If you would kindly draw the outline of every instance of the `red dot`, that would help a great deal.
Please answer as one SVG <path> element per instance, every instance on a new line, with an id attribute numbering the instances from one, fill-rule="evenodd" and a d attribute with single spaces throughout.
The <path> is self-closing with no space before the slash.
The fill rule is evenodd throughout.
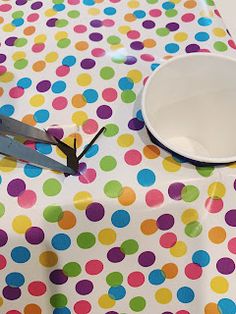
<path id="1" fill-rule="evenodd" d="M 102 95 L 103 99 L 108 102 L 111 102 L 116 100 L 117 96 L 117 91 L 113 88 L 107 88 L 103 90 Z"/>
<path id="2" fill-rule="evenodd" d="M 236 49 L 236 42 L 235 44 L 234 40 L 230 39 L 228 42 L 229 46 L 233 49 Z"/>
<path id="3" fill-rule="evenodd" d="M 134 272 L 130 273 L 127 280 L 129 285 L 132 287 L 138 287 L 142 285 L 143 285 L 143 284 L 145 280 L 145 275 L 144 277 L 143 273 L 136 271 L 138 272 Z"/>
<path id="4" fill-rule="evenodd" d="M 91 260 L 86 263 L 85 268 L 86 272 L 90 275 L 96 275 L 102 272 L 103 268 L 104 268 L 103 263 L 99 260 Z"/>
<path id="5" fill-rule="evenodd" d="M 86 314 L 90 313 L 91 309 L 91 305 L 88 301 L 84 300 L 83 300 L 76 302 L 74 305 L 74 310 L 76 314 Z"/>
<path id="6" fill-rule="evenodd" d="M 35 282 L 31 282 L 28 286 L 28 290 L 31 295 L 36 296 L 41 296 L 46 293 L 47 288 L 45 284 L 43 282 L 39 281 L 33 281 Z"/>
<path id="7" fill-rule="evenodd" d="M 199 279 L 201 277 L 202 273 L 202 269 L 199 265 L 194 263 L 189 263 L 191 264 L 186 265 L 185 269 L 185 273 L 188 278 L 194 280 Z"/>
<path id="8" fill-rule="evenodd" d="M 5 268 L 7 263 L 6 258 L 2 255 L 0 255 L 0 270 L 4 269 Z"/>
<path id="9" fill-rule="evenodd" d="M 161 236 L 159 241 L 161 246 L 164 248 L 169 248 L 173 247 L 176 243 L 177 242 L 177 238 L 176 234 L 175 234 L 171 232 L 166 232 L 168 233 L 165 233 Z"/>

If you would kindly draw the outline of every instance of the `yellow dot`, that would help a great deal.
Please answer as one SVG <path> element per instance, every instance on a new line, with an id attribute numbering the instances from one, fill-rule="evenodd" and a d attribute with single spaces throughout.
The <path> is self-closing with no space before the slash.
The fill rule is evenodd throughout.
<path id="1" fill-rule="evenodd" d="M 10 172 L 14 170 L 16 168 L 17 162 L 9 157 L 3 157 L 0 161 L 0 170 L 4 172 Z"/>
<path id="2" fill-rule="evenodd" d="M 30 98 L 30 102 L 31 106 L 36 107 L 38 107 L 44 104 L 45 100 L 45 97 L 44 96 L 40 94 L 37 94 L 35 95 Z"/>
<path id="3" fill-rule="evenodd" d="M 39 34 L 41 35 L 37 35 L 34 39 L 34 43 L 45 43 L 47 39 L 47 36 L 44 34 Z"/>
<path id="4" fill-rule="evenodd" d="M 86 73 L 84 73 L 80 74 L 77 78 L 77 81 L 78 85 L 83 86 L 87 86 L 92 82 L 92 78 L 91 75 L 90 75 Z"/>
<path id="5" fill-rule="evenodd" d="M 224 197 L 226 190 L 225 186 L 220 182 L 214 182 L 209 186 L 208 190 L 208 194 L 210 198 L 211 197 L 214 199 L 219 199 L 223 197 Z"/>
<path id="6" fill-rule="evenodd" d="M 72 134 L 67 137 L 63 139 L 63 143 L 64 142 L 71 147 L 75 146 L 74 145 L 74 138 L 76 138 L 76 148 L 79 148 L 82 144 L 82 138 L 80 134 L 78 133 L 74 134 Z M 66 155 L 57 147 L 56 148 L 56 152 L 61 158 L 66 159 Z"/>
<path id="7" fill-rule="evenodd" d="M 213 30 L 213 34 L 218 37 L 225 37 L 226 35 L 226 33 L 224 29 L 220 28 L 214 28 Z"/>
<path id="8" fill-rule="evenodd" d="M 11 82 L 14 78 L 14 74 L 12 72 L 8 72 L 8 71 L 6 72 L 1 75 L 0 76 L 0 82 L 5 83 Z"/>
<path id="9" fill-rule="evenodd" d="M 50 17 L 55 16 L 57 13 L 57 11 L 54 11 L 54 10 L 50 8 L 51 9 L 46 10 L 45 12 L 45 16 Z"/>
<path id="10" fill-rule="evenodd" d="M 117 140 L 118 145 L 121 147 L 127 147 L 131 146 L 134 142 L 134 138 L 133 135 L 129 134 L 123 134 L 119 136 Z"/>
<path id="11" fill-rule="evenodd" d="M 131 27 L 127 25 L 123 25 L 119 27 L 118 30 L 121 34 L 127 34 L 129 30 L 130 32 L 131 28 Z"/>
<path id="12" fill-rule="evenodd" d="M 172 299 L 172 292 L 167 288 L 160 288 L 162 289 L 158 289 L 155 294 L 155 298 L 158 303 L 163 304 L 168 304 Z"/>
<path id="13" fill-rule="evenodd" d="M 88 120 L 88 116 L 86 112 L 82 111 L 79 111 L 75 112 L 72 116 L 72 122 L 79 126 L 83 125 L 84 122 Z"/>
<path id="14" fill-rule="evenodd" d="M 194 221 L 197 221 L 198 219 L 198 213 L 195 209 L 191 208 L 190 208 L 186 210 L 182 213 L 181 219 L 184 224 L 188 224 Z"/>
<path id="15" fill-rule="evenodd" d="M 74 207 L 79 210 L 85 210 L 90 203 L 92 203 L 92 196 L 89 192 L 83 191 L 81 191 L 76 194 L 73 199 Z"/>
<path id="16" fill-rule="evenodd" d="M 108 228 L 104 228 L 106 229 L 103 229 L 99 232 L 98 236 L 98 240 L 99 240 L 101 244 L 105 245 L 109 245 L 113 244 L 116 240 L 116 232 L 112 229 Z"/>
<path id="17" fill-rule="evenodd" d="M 177 241 L 175 245 L 174 246 L 170 248 L 170 252 L 172 256 L 177 257 L 181 257 L 185 255 L 187 251 L 187 247 L 185 243 L 182 241 Z"/>
<path id="18" fill-rule="evenodd" d="M 12 59 L 15 61 L 22 59 L 23 59 L 27 56 L 26 55 L 24 51 L 19 51 L 15 52 L 12 56 Z"/>
<path id="19" fill-rule="evenodd" d="M 0 297 L 0 306 L 4 305 L 3 304 L 3 299 L 4 298 Z"/>
<path id="20" fill-rule="evenodd" d="M 100 14 L 100 10 L 97 8 L 90 8 L 88 11 L 89 15 L 95 16 L 99 14 Z"/>
<path id="21" fill-rule="evenodd" d="M 112 308 L 115 304 L 115 300 L 111 298 L 108 294 L 106 294 L 102 295 L 98 300 L 98 303 L 101 308 L 107 309 Z"/>
<path id="22" fill-rule="evenodd" d="M 175 4 L 177 4 L 181 2 L 183 0 L 171 0 L 169 1 Z"/>
<path id="23" fill-rule="evenodd" d="M 60 40 L 68 37 L 68 33 L 64 31 L 59 31 L 61 32 L 57 32 L 55 35 L 55 39 L 59 41 Z"/>
<path id="24" fill-rule="evenodd" d="M 13 229 L 16 233 L 23 234 L 27 231 L 27 229 L 31 227 L 32 224 L 30 218 L 26 216 L 22 215 L 18 215 L 20 216 L 17 216 L 13 219 L 12 224 Z"/>
<path id="25" fill-rule="evenodd" d="M 136 8 L 140 6 L 140 5 L 139 1 L 132 0 L 128 2 L 128 7 L 131 8 Z"/>
<path id="26" fill-rule="evenodd" d="M 47 54 L 45 58 L 45 61 L 49 63 L 55 62 L 58 58 L 58 56 L 59 58 L 58 53 L 54 52 L 51 52 Z"/>
<path id="27" fill-rule="evenodd" d="M 205 17 L 213 17 L 214 15 L 212 11 L 206 10 L 208 11 L 203 10 L 200 12 L 200 16 Z"/>
<path id="28" fill-rule="evenodd" d="M 188 34 L 184 32 L 179 32 L 174 35 L 174 40 L 178 42 L 182 42 L 188 39 Z"/>
<path id="29" fill-rule="evenodd" d="M 2 27 L 3 31 L 7 32 L 11 32 L 15 30 L 16 27 L 9 23 L 10 24 L 6 24 Z"/>
<path id="30" fill-rule="evenodd" d="M 133 80 L 133 82 L 137 83 L 141 81 L 142 79 L 142 73 L 138 70 L 130 70 L 127 75 L 127 77 L 128 77 Z"/>
<path id="31" fill-rule="evenodd" d="M 44 266 L 45 267 L 52 267 L 56 265 L 58 261 L 58 257 L 57 254 L 51 251 L 45 251 L 40 254 L 39 259 L 40 264 Z"/>
<path id="32" fill-rule="evenodd" d="M 228 291 L 229 285 L 228 280 L 221 276 L 217 276 L 213 278 L 210 283 L 211 289 L 215 292 L 221 294 L 226 293 Z"/>
<path id="33" fill-rule="evenodd" d="M 111 45 L 110 44 L 110 49 L 114 51 L 117 50 L 118 50 L 124 47 L 124 45 L 123 44 L 119 44 L 113 45 L 115 44 Z"/>
<path id="34" fill-rule="evenodd" d="M 162 163 L 165 170 L 169 172 L 176 172 L 181 168 L 181 164 L 175 160 L 174 160 L 172 156 L 169 156 L 165 158 Z"/>

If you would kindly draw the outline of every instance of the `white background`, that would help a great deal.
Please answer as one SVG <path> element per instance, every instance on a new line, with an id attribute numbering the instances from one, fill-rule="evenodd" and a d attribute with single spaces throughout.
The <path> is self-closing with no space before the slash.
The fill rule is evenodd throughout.
<path id="1" fill-rule="evenodd" d="M 236 40 L 236 0 L 215 0 L 215 3 L 223 18 L 227 27 L 231 33 L 231 34 L 234 38 L 235 42 Z"/>

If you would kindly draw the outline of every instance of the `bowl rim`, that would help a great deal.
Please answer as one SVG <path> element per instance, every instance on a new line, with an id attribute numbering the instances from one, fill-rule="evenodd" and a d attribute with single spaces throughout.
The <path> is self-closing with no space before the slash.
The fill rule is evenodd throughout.
<path id="1" fill-rule="evenodd" d="M 146 105 L 147 107 L 146 100 L 149 86 L 154 78 L 158 73 L 163 68 L 167 67 L 173 63 L 178 60 L 185 59 L 193 59 L 197 57 L 214 58 L 232 61 L 232 62 L 236 63 L 236 58 L 229 56 L 220 55 L 215 53 L 207 52 L 195 52 L 197 53 L 186 54 L 182 54 L 174 57 L 168 60 L 163 63 L 156 69 L 153 72 L 149 77 L 143 89 L 141 100 L 141 109 L 145 124 L 148 129 L 155 138 L 168 149 L 176 153 L 181 156 L 185 157 L 191 160 L 206 163 L 222 164 L 227 163 L 236 162 L 236 155 L 229 157 L 209 157 L 197 155 L 182 151 L 182 150 L 177 148 L 170 144 L 161 137 L 155 129 L 149 119 L 146 110 Z"/>

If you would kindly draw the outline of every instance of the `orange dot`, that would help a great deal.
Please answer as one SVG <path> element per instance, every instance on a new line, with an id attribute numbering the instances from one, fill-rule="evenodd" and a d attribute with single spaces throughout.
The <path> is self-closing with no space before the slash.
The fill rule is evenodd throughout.
<path id="1" fill-rule="evenodd" d="M 95 0 L 95 3 L 101 3 L 105 0 Z"/>
<path id="2" fill-rule="evenodd" d="M 33 115 L 31 114 L 27 114 L 29 115 L 24 116 L 22 120 L 22 122 L 32 126 L 35 126 L 36 124 L 36 120 L 35 122 Z"/>
<path id="3" fill-rule="evenodd" d="M 35 27 L 33 26 L 28 26 L 30 27 L 26 27 L 23 32 L 24 32 L 24 34 L 28 36 L 33 34 L 35 31 Z"/>
<path id="4" fill-rule="evenodd" d="M 220 314 L 220 310 L 219 312 L 218 307 L 216 303 L 210 302 L 212 303 L 208 303 L 205 307 L 204 312 L 206 314 Z"/>
<path id="5" fill-rule="evenodd" d="M 150 159 L 154 159 L 160 156 L 160 151 L 158 147 L 154 145 L 146 145 L 143 149 L 143 153 L 146 158 Z"/>
<path id="6" fill-rule="evenodd" d="M 128 206 L 134 203 L 136 199 L 136 195 L 133 189 L 129 187 L 125 186 L 127 187 L 123 187 L 121 195 L 118 197 L 118 201 L 119 201 L 121 205 Z"/>
<path id="7" fill-rule="evenodd" d="M 223 243 L 226 238 L 226 232 L 224 228 L 216 226 L 209 230 L 208 235 L 209 238 L 211 242 L 213 242 L 214 244 L 218 244 Z"/>
<path id="8" fill-rule="evenodd" d="M 87 42 L 85 41 L 80 41 L 75 44 L 75 48 L 80 51 L 86 50 L 89 46 Z"/>
<path id="9" fill-rule="evenodd" d="M 42 312 L 41 308 L 36 304 L 29 304 L 25 306 L 24 310 L 24 314 L 41 314 Z"/>
<path id="10" fill-rule="evenodd" d="M 3 95 L 4 91 L 2 87 L 0 87 L 0 97 Z"/>
<path id="11" fill-rule="evenodd" d="M 148 39 L 150 38 L 146 39 L 143 41 L 144 47 L 149 48 L 155 47 L 156 45 L 156 41 L 152 39 Z"/>
<path id="12" fill-rule="evenodd" d="M 0 24 L 4 22 L 4 18 L 0 16 Z"/>
<path id="13" fill-rule="evenodd" d="M 186 8 L 191 9 L 195 7 L 196 7 L 197 4 L 196 1 L 192 0 L 189 0 L 185 2 L 184 5 Z"/>
<path id="14" fill-rule="evenodd" d="M 168 263 L 166 264 L 162 267 L 162 271 L 163 271 L 167 279 L 172 279 L 176 277 L 178 273 L 178 268 L 176 264 L 172 263 Z"/>
<path id="15" fill-rule="evenodd" d="M 150 235 L 155 233 L 158 229 L 157 227 L 156 220 L 152 219 L 146 219 L 148 220 L 144 220 L 141 224 L 140 228 L 142 232 L 146 235 Z"/>
<path id="16" fill-rule="evenodd" d="M 46 65 L 45 61 L 41 60 L 36 62 L 32 65 L 32 69 L 36 72 L 40 72 L 43 71 Z"/>
<path id="17" fill-rule="evenodd" d="M 168 60 L 174 57 L 170 55 L 167 55 L 163 57 L 163 59 Z"/>
<path id="18" fill-rule="evenodd" d="M 86 105 L 87 103 L 86 99 L 85 98 L 82 94 L 75 94 L 72 98 L 72 105 L 76 108 L 80 108 Z"/>
<path id="19" fill-rule="evenodd" d="M 64 211 L 62 215 L 62 217 L 61 219 L 58 223 L 59 227 L 65 230 L 67 230 L 73 228 L 76 224 L 76 218 L 74 214 L 70 211 Z"/>
<path id="20" fill-rule="evenodd" d="M 131 13 L 127 13 L 127 15 L 126 13 L 124 17 L 125 21 L 131 22 L 136 20 L 136 17 Z"/>

